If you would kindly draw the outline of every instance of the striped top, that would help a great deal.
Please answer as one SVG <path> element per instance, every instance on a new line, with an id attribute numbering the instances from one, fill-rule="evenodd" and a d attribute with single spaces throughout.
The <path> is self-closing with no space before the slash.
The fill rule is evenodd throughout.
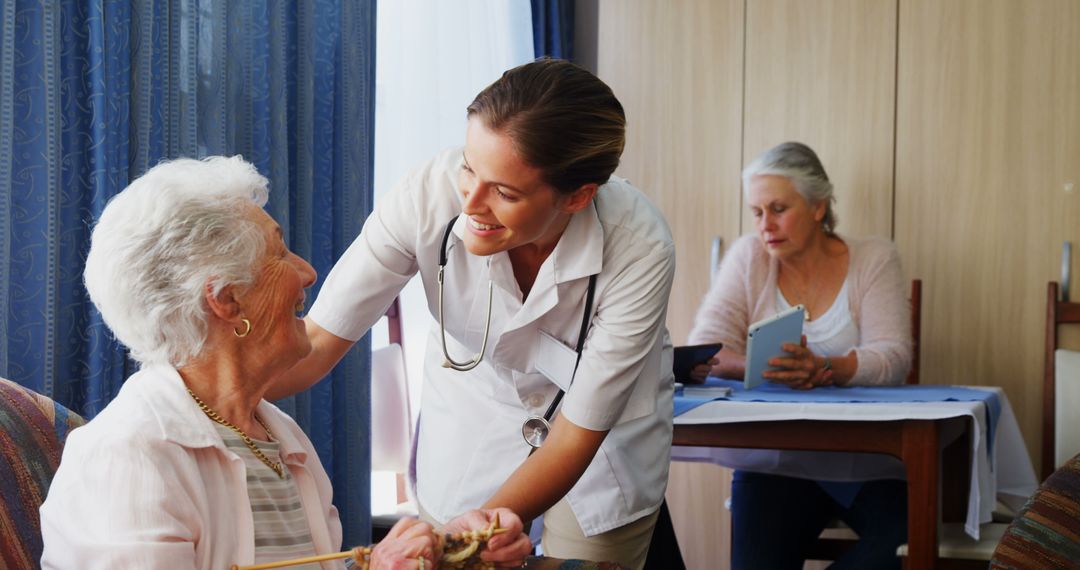
<path id="1" fill-rule="evenodd" d="M 273 470 L 254 455 L 241 438 L 230 428 L 215 423 L 214 427 L 221 436 L 226 447 L 244 460 L 247 470 L 247 487 L 253 518 L 256 564 L 316 555 L 303 504 L 294 480 L 286 467 L 284 480 Z M 280 461 L 279 443 L 275 441 L 262 441 L 252 438 L 255 445 L 272 461 Z M 320 570 L 318 563 L 292 567 L 305 570 Z"/>

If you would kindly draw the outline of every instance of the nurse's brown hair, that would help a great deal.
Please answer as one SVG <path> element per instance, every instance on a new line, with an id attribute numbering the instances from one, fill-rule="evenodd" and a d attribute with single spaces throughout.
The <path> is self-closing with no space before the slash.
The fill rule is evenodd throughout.
<path id="1" fill-rule="evenodd" d="M 479 93 L 467 109 L 468 118 L 479 117 L 487 128 L 507 136 L 513 141 L 517 151 L 525 162 L 541 170 L 544 180 L 562 193 L 571 193 L 588 183 L 603 184 L 608 180 L 618 165 L 625 143 L 625 116 L 622 106 L 608 86 L 590 72 L 566 60 L 542 58 L 507 71 L 496 81 Z"/>

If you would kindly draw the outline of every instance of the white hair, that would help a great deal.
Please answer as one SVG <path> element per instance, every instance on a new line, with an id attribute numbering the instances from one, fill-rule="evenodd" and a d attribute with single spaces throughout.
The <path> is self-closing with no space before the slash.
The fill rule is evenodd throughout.
<path id="1" fill-rule="evenodd" d="M 812 205 L 825 201 L 826 211 L 822 223 L 823 228 L 827 234 L 834 235 L 837 219 L 832 206 L 835 201 L 832 185 L 819 158 L 809 146 L 798 142 L 784 142 L 765 151 L 744 168 L 742 173 L 744 197 L 748 198 L 750 182 L 754 176 L 767 175 L 783 176 L 791 180 L 796 190 Z"/>
<path id="2" fill-rule="evenodd" d="M 269 181 L 240 156 L 170 160 L 152 168 L 109 201 L 95 226 L 84 272 L 85 284 L 91 299 L 118 340 L 129 348 L 133 359 L 142 364 L 166 364 L 181 367 L 202 351 L 208 332 L 208 308 L 203 297 L 208 285 L 215 296 L 227 285 L 249 286 L 254 280 L 256 264 L 267 245 L 260 227 L 245 209 L 266 204 Z"/>

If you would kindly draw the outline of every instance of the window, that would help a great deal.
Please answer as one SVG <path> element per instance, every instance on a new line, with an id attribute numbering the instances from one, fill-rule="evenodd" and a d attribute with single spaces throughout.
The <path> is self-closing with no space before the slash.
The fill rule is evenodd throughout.
<path id="1" fill-rule="evenodd" d="M 529 0 L 471 0 L 445 3 L 436 0 L 380 1 L 377 7 L 375 168 L 374 174 L 375 202 L 407 173 L 446 148 L 464 144 L 465 110 L 475 95 L 507 69 L 533 60 L 531 12 Z M 412 280 L 401 293 L 405 355 L 413 422 L 419 409 L 423 358 L 427 333 L 434 320 L 430 316 L 419 279 Z M 394 473 L 372 472 L 372 514 L 395 512 L 396 484 Z M 385 318 L 372 331 L 372 349 L 387 345 Z"/>

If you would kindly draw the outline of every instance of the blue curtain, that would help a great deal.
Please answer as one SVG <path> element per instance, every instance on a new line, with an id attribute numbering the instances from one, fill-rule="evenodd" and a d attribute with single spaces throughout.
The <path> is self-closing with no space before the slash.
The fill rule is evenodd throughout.
<path id="1" fill-rule="evenodd" d="M 357 234 L 372 204 L 375 0 L 254 0 L 236 3 L 207 0 L 1 0 L 0 15 L 0 374 L 92 417 L 110 401 L 133 368 L 88 301 L 80 279 L 91 227 L 109 198 L 162 158 L 242 154 L 272 181 L 269 213 L 281 224 L 294 250 L 312 263 L 322 277 Z M 327 380 L 305 393 L 278 403 L 306 429 L 334 483 L 335 499 L 344 523 L 346 545 L 366 544 L 369 539 L 369 343 L 365 338 Z"/>
<path id="2" fill-rule="evenodd" d="M 531 0 L 534 52 L 535 57 L 549 56 L 562 59 L 573 60 L 574 13 L 574 0 Z"/>

